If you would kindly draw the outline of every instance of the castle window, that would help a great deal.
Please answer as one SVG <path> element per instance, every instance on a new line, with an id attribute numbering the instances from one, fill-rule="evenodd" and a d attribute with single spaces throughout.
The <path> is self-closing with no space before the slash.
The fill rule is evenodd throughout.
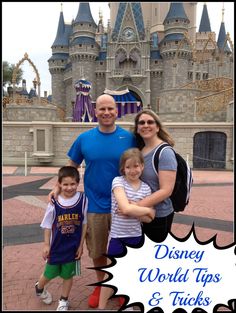
<path id="1" fill-rule="evenodd" d="M 157 8 L 155 8 L 155 16 L 157 16 Z"/>
<path id="2" fill-rule="evenodd" d="M 158 61 L 155 61 L 155 64 L 158 64 Z"/>
<path id="3" fill-rule="evenodd" d="M 79 47 L 82 47 L 82 44 L 79 44 Z"/>
<path id="4" fill-rule="evenodd" d="M 174 20 L 177 22 L 178 22 L 178 19 Z"/>
<path id="5" fill-rule="evenodd" d="M 91 48 L 94 48 L 94 45 L 91 45 Z"/>
<path id="6" fill-rule="evenodd" d="M 91 27 L 91 24 L 88 25 Z"/>
<path id="7" fill-rule="evenodd" d="M 100 65 L 103 65 L 103 62 L 100 62 Z"/>
<path id="8" fill-rule="evenodd" d="M 175 44 L 178 44 L 178 41 L 175 41 Z"/>
<path id="9" fill-rule="evenodd" d="M 188 79 L 192 80 L 193 76 L 193 72 L 188 72 Z"/>

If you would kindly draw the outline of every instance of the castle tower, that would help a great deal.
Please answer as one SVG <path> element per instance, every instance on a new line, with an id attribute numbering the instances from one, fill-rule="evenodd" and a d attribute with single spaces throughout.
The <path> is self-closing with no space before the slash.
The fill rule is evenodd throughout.
<path id="1" fill-rule="evenodd" d="M 232 55 L 232 52 L 229 47 L 228 44 L 225 27 L 224 18 L 224 6 L 222 9 L 222 21 L 220 27 L 219 33 L 217 41 L 218 55 L 218 64 L 217 73 L 219 77 L 227 76 L 230 73 L 233 78 L 233 73 L 232 58 L 229 57 Z M 223 66 L 223 64 L 225 64 L 226 59 L 228 62 L 226 63 L 229 63 L 229 67 Z"/>
<path id="2" fill-rule="evenodd" d="M 170 8 L 164 21 L 164 32 L 165 36 L 160 43 L 160 53 L 163 59 L 163 64 L 164 80 L 163 85 L 164 89 L 170 88 L 174 88 L 187 83 L 188 77 L 188 70 L 189 62 L 192 56 L 192 49 L 190 43 L 185 38 L 185 34 L 188 34 L 188 28 L 189 20 L 186 14 L 182 3 L 178 3 L 172 2 Z"/>
<path id="3" fill-rule="evenodd" d="M 66 68 L 69 55 L 69 38 L 71 31 L 71 26 L 65 24 L 64 19 L 63 11 L 61 9 L 59 20 L 57 32 L 56 37 L 52 45 L 52 57 L 48 60 L 49 64 L 49 70 L 51 74 L 52 88 L 52 102 L 58 104 L 62 109 L 66 109 L 66 96 L 65 98 L 66 90 L 66 86 L 64 80 L 64 73 Z"/>
<path id="4" fill-rule="evenodd" d="M 226 37 L 226 33 L 224 19 L 224 6 L 222 9 L 222 21 L 220 27 L 219 33 L 217 41 L 217 45 L 220 50 L 224 49 L 222 50 L 227 53 L 227 52 L 230 53 L 231 51 L 228 45 L 228 43 L 225 44 Z"/>
<path id="5" fill-rule="evenodd" d="M 204 2 L 203 9 L 201 19 L 198 32 L 196 34 L 196 52 L 198 60 L 203 64 L 204 61 L 207 60 L 211 59 L 213 57 L 211 57 L 216 47 L 215 44 L 216 38 L 215 40 L 216 34 L 211 29 L 210 21 L 208 13 L 207 5 Z"/>
<path id="6" fill-rule="evenodd" d="M 70 44 L 69 54 L 72 65 L 72 88 L 79 79 L 85 79 L 92 83 L 91 93 L 92 99 L 95 99 L 96 95 L 95 73 L 96 69 L 96 59 L 99 53 L 99 46 L 95 39 L 97 27 L 96 23 L 95 23 L 90 10 L 90 6 L 88 2 L 80 2 L 79 9 L 76 18 L 73 22 L 72 27 L 73 29 Z"/>
<path id="7" fill-rule="evenodd" d="M 117 90 L 117 85 L 121 89 L 129 88 L 129 90 L 137 94 L 138 98 L 141 98 L 144 107 L 150 105 L 150 70 L 149 66 L 150 62 L 150 34 L 148 29 L 145 30 L 144 25 L 141 5 L 139 2 L 133 3 L 129 2 L 125 3 L 119 3 L 118 12 L 115 21 L 114 26 L 108 35 L 107 67 L 106 88 L 113 90 Z"/>

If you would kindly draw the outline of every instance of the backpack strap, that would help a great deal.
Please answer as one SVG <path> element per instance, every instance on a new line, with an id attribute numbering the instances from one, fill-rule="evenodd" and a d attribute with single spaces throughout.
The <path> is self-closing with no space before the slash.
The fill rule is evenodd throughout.
<path id="1" fill-rule="evenodd" d="M 158 177 L 158 171 L 159 159 L 164 148 L 169 147 L 173 149 L 168 143 L 163 143 L 159 145 L 156 149 L 153 154 L 152 160 L 152 164 L 154 171 Z"/>

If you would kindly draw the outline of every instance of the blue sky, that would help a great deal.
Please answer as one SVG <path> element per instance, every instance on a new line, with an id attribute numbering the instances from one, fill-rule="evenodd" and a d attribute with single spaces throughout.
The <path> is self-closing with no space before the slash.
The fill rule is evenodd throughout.
<path id="1" fill-rule="evenodd" d="M 61 6 L 61 2 L 2 2 L 2 60 L 15 64 L 24 57 L 24 53 L 27 52 L 30 58 L 38 69 L 41 80 L 41 97 L 45 89 L 49 94 L 51 91 L 51 76 L 48 69 L 48 60 L 51 55 L 51 47 L 56 35 Z M 222 17 L 222 2 L 207 2 L 208 10 L 212 31 L 215 31 L 217 39 Z M 225 11 L 224 18 L 226 32 L 229 32 L 232 41 L 234 37 L 234 2 L 224 2 Z M 95 21 L 98 22 L 99 8 L 103 13 L 105 26 L 109 17 L 109 11 L 108 2 L 90 2 L 91 11 Z M 70 23 L 72 19 L 76 17 L 79 6 L 79 2 L 63 2 L 63 10 L 65 22 Z M 27 86 L 28 92 L 33 85 L 32 82 L 35 76 L 34 72 L 27 62 L 24 62 L 22 68 L 24 72 L 24 77 L 27 81 Z M 196 25 L 198 30 L 204 2 L 198 2 L 197 11 L 197 20 Z"/>

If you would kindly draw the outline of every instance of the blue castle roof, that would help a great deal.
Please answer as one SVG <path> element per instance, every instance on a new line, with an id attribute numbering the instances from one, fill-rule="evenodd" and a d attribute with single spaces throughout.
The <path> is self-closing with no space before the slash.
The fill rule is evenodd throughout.
<path id="1" fill-rule="evenodd" d="M 85 36 L 81 36 L 76 38 L 71 42 L 71 45 L 82 44 L 95 44 L 95 38 L 93 38 Z"/>
<path id="2" fill-rule="evenodd" d="M 141 4 L 138 2 L 133 2 L 135 3 L 130 2 L 131 6 L 137 29 L 141 40 L 144 39 L 145 30 L 144 27 L 143 17 L 142 13 Z M 124 3 L 120 2 L 119 5 L 118 12 L 116 18 L 115 25 L 112 36 L 113 36 L 113 39 L 116 39 L 119 33 L 121 25 L 125 11 L 126 7 L 129 4 L 125 2 Z"/>
<path id="3" fill-rule="evenodd" d="M 64 19 L 63 12 L 60 12 L 60 14 L 58 26 L 56 38 L 53 43 L 52 47 L 59 46 L 68 46 L 69 44 L 69 36 L 71 35 L 72 31 L 72 26 L 64 23 Z"/>
<path id="4" fill-rule="evenodd" d="M 224 44 L 226 36 L 225 25 L 223 21 L 221 24 L 219 33 L 217 42 L 217 46 L 221 49 L 223 49 Z M 224 48 L 224 52 L 231 52 L 231 51 L 229 47 L 227 42 Z"/>
<path id="5" fill-rule="evenodd" d="M 190 22 L 185 12 L 183 5 L 183 3 L 177 2 L 172 2 L 170 6 L 169 10 L 166 17 L 165 18 L 163 24 L 167 23 L 167 21 L 170 21 L 176 19 L 180 19 L 187 20 L 189 24 L 189 22 Z"/>
<path id="6" fill-rule="evenodd" d="M 90 23 L 97 27 L 97 26 L 93 18 L 90 10 L 90 6 L 88 2 L 80 2 L 79 9 L 75 20 L 74 23 Z"/>
<path id="7" fill-rule="evenodd" d="M 21 95 L 29 96 L 27 95 L 29 95 L 27 90 L 26 89 L 22 89 L 19 93 Z"/>
<path id="8" fill-rule="evenodd" d="M 206 4 L 204 4 L 203 9 L 203 10 L 202 14 L 199 28 L 199 32 L 211 32 L 210 20 L 209 19 L 208 12 Z"/>
<path id="9" fill-rule="evenodd" d="M 97 60 L 102 61 L 106 60 L 107 52 L 105 51 L 100 51 L 98 56 Z"/>
<path id="10" fill-rule="evenodd" d="M 69 53 L 53 53 L 49 60 L 47 61 L 56 60 L 67 60 L 69 56 Z"/>
<path id="11" fill-rule="evenodd" d="M 29 97 L 30 99 L 34 97 L 38 97 L 37 96 L 35 89 L 31 88 L 30 92 L 29 93 Z"/>
<path id="12" fill-rule="evenodd" d="M 52 46 L 52 47 L 57 46 L 62 46 L 66 44 L 66 42 L 64 40 L 65 25 L 64 20 L 63 12 L 60 12 L 59 22 L 58 25 L 57 34 Z"/>
<path id="13" fill-rule="evenodd" d="M 158 50 L 153 50 L 151 51 L 150 52 L 150 58 L 153 59 L 162 59 L 161 54 L 160 56 L 160 51 Z"/>
<path id="14" fill-rule="evenodd" d="M 174 41 L 179 41 L 183 39 L 184 37 L 185 36 L 181 33 L 172 33 L 174 34 L 169 34 L 164 37 L 161 41 L 160 44 L 165 43 L 163 42 Z"/>

